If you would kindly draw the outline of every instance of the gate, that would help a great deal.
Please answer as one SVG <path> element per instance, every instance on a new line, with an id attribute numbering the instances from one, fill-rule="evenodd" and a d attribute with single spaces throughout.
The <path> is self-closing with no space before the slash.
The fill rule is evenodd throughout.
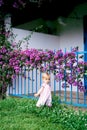
<path id="1" fill-rule="evenodd" d="M 34 69 L 30 71 L 29 72 L 27 67 L 23 67 L 23 69 L 22 67 L 19 75 L 16 75 L 16 77 L 13 81 L 13 86 L 8 88 L 8 91 L 9 95 L 14 96 L 26 98 L 36 98 L 34 97 L 34 93 L 36 93 L 41 86 L 42 80 L 42 74 L 39 70 L 35 69 Z M 87 108 L 87 92 L 80 92 L 78 89 L 78 87 L 73 87 L 72 85 L 67 88 L 66 87 L 62 88 L 62 83 L 61 81 L 57 82 L 55 79 L 54 75 L 51 72 L 51 82 L 52 94 L 57 95 L 60 100 L 61 103 L 64 103 L 69 104 L 74 106 L 83 107 Z M 78 62 L 80 56 L 83 55 L 83 61 L 86 53 L 87 55 L 87 51 L 83 52 L 76 52 L 76 57 Z M 87 79 L 86 75 L 83 79 L 84 85 L 87 90 Z"/>

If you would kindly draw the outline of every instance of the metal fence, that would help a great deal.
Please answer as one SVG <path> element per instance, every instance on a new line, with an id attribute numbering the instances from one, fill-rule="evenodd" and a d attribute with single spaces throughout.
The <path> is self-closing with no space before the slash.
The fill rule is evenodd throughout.
<path id="1" fill-rule="evenodd" d="M 14 96 L 26 98 L 34 98 L 34 93 L 36 93 L 41 86 L 42 82 L 42 73 L 38 70 L 36 69 L 29 71 L 28 72 L 28 68 L 24 67 L 23 68 L 22 67 L 19 75 L 16 75 L 16 77 L 13 81 L 13 86 L 10 86 L 8 89 L 8 94 L 12 96 Z M 81 92 L 78 90 L 78 87 L 69 86 L 69 88 L 62 88 L 62 83 L 61 81 L 57 82 L 55 79 L 53 74 L 51 72 L 51 84 L 52 94 L 58 96 L 58 99 L 59 97 L 61 103 L 64 103 L 69 104 L 74 106 L 83 107 L 87 108 L 87 93 Z M 77 53 L 76 54 L 77 60 L 79 60 L 79 56 L 81 55 L 85 55 L 84 56 L 83 60 L 87 61 L 86 54 L 87 56 L 87 52 L 79 52 Z M 87 88 L 87 81 L 85 76 L 83 80 L 86 90 Z"/>

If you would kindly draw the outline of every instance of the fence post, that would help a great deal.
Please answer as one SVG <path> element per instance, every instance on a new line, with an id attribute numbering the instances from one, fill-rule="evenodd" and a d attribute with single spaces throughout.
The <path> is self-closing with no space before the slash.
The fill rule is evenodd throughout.
<path id="1" fill-rule="evenodd" d="M 34 75 L 33 68 L 32 70 L 32 94 L 34 94 L 33 91 L 34 83 L 33 85 L 34 79 L 33 80 Z"/>
<path id="2" fill-rule="evenodd" d="M 30 92 L 30 75 L 29 66 L 28 68 L 28 96 Z"/>
<path id="3" fill-rule="evenodd" d="M 26 95 L 26 66 L 24 66 L 24 95 Z"/>
<path id="4" fill-rule="evenodd" d="M 37 67 L 36 70 L 36 94 L 37 92 L 37 88 L 38 90 L 37 85 Z"/>
<path id="5" fill-rule="evenodd" d="M 72 105 L 72 83 L 71 85 L 70 88 L 71 86 L 70 93 L 70 100 Z M 72 77 L 72 63 L 70 67 L 71 67 L 70 70 L 71 68 L 71 77 Z M 72 48 L 71 46 L 71 50 L 72 52 Z"/>
<path id="6" fill-rule="evenodd" d="M 77 89 L 76 98 L 78 104 L 79 102 L 79 92 L 78 87 L 77 85 Z M 78 52 L 76 52 L 77 65 L 78 67 Z M 77 80 L 78 82 L 78 77 Z M 77 74 L 78 76 L 78 73 Z"/>
<path id="7" fill-rule="evenodd" d="M 64 77 L 65 81 L 64 86 L 64 100 L 66 103 L 66 95 L 67 97 L 66 92 L 66 68 L 64 71 Z M 66 65 L 66 58 L 65 60 L 65 67 Z M 65 49 L 65 55 L 66 53 L 66 47 Z"/>

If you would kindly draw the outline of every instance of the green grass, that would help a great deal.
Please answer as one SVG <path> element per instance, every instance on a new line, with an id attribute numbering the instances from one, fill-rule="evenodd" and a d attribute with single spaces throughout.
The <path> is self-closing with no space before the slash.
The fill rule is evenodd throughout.
<path id="1" fill-rule="evenodd" d="M 71 108 L 63 104 L 61 106 L 56 99 L 51 108 L 45 107 L 38 108 L 34 105 L 36 105 L 36 100 L 29 99 L 17 98 L 7 98 L 9 99 L 1 100 L 0 101 L 0 130 L 87 130 L 87 112 L 84 112 L 84 113 L 81 111 L 80 110 L 77 112 Z"/>

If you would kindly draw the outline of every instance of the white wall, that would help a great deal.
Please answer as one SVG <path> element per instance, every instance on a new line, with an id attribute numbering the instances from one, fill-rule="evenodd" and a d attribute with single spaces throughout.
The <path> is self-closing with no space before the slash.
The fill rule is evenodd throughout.
<path id="1" fill-rule="evenodd" d="M 67 18 L 66 20 L 66 24 L 64 25 L 60 25 L 61 27 L 60 35 L 58 36 L 50 35 L 41 33 L 33 32 L 29 41 L 29 48 L 44 49 L 53 49 L 51 50 L 57 49 L 55 50 L 61 49 L 65 50 L 65 48 L 68 50 L 70 50 L 71 46 L 72 48 L 78 46 L 79 46 L 79 50 L 81 51 L 84 50 L 84 46 L 83 42 L 84 44 L 83 38 L 84 34 L 83 33 L 83 20 L 81 19 L 78 20 L 76 19 Z M 25 31 L 27 30 L 13 28 L 14 35 L 15 34 L 17 34 L 16 41 L 17 42 L 23 38 L 29 35 L 30 35 L 31 31 Z M 22 47 L 24 50 L 26 45 L 23 42 Z"/>
<path id="2" fill-rule="evenodd" d="M 60 36 L 60 49 L 61 47 L 64 51 L 65 47 L 67 50 L 70 50 L 71 46 L 72 48 L 78 46 L 80 51 L 84 50 L 84 42 L 83 35 L 84 37 L 83 30 L 83 21 L 84 20 L 80 19 L 67 18 L 66 21 L 66 25 L 64 25 L 61 27 L 62 29 Z"/>
<path id="3" fill-rule="evenodd" d="M 53 49 L 51 50 L 55 49 L 59 49 L 60 47 L 60 37 L 58 36 L 49 35 L 41 33 L 33 32 L 33 34 L 32 34 L 30 39 L 29 42 L 29 48 L 44 49 Z M 17 34 L 16 41 L 17 42 L 23 38 L 31 34 L 31 31 L 25 31 L 27 30 L 13 28 L 14 35 L 15 34 Z M 25 45 L 23 42 L 22 47 L 24 49 L 25 49 Z"/>
<path id="4" fill-rule="evenodd" d="M 71 47 L 74 47 L 79 46 L 79 50 L 84 50 L 84 40 L 83 23 L 83 16 L 86 15 L 87 15 L 87 3 L 83 4 L 82 4 L 76 7 L 75 8 L 67 18 L 59 17 L 57 22 L 58 22 L 57 28 L 58 32 L 58 35 L 55 36 L 53 35 L 46 34 L 34 32 L 31 37 L 29 41 L 29 48 L 44 49 L 50 49 L 54 50 L 54 49 L 58 50 L 56 49 L 61 49 L 65 50 L 65 48 L 69 50 L 70 50 Z M 25 37 L 29 35 L 32 32 L 28 31 L 25 31 L 27 30 L 13 28 L 13 32 L 19 36 L 16 37 L 16 41 L 20 40 Z M 22 48 L 25 49 L 25 44 L 24 45 L 23 43 Z M 64 19 L 61 19 L 62 18 Z M 8 24 L 7 25 L 8 27 Z"/>
<path id="5" fill-rule="evenodd" d="M 66 20 L 66 24 L 64 25 L 60 25 L 60 35 L 57 36 L 51 35 L 35 32 L 33 32 L 29 41 L 29 48 L 44 49 L 52 49 L 52 50 L 56 49 L 56 50 L 60 49 L 65 50 L 65 48 L 68 50 L 70 50 L 71 46 L 72 48 L 78 46 L 79 46 L 79 50 L 81 51 L 84 50 L 84 42 L 83 35 L 84 37 L 83 30 L 83 19 L 79 19 L 67 18 Z M 15 34 L 17 34 L 16 41 L 17 42 L 23 38 L 29 35 L 30 35 L 31 31 L 25 31 L 27 30 L 13 28 L 14 35 Z M 23 42 L 22 47 L 24 49 L 25 49 L 25 45 Z"/>
<path id="6" fill-rule="evenodd" d="M 61 48 L 65 48 L 69 49 L 71 47 L 79 46 L 79 50 L 82 51 L 84 50 L 84 31 L 83 27 L 84 28 L 83 22 L 83 18 L 86 14 L 87 16 L 87 2 L 83 4 L 81 4 L 79 5 L 74 8 L 74 9 L 67 18 L 64 18 L 65 22 L 64 20 L 65 23 L 60 25 L 61 27 L 61 31 L 60 42 L 60 46 Z"/>

